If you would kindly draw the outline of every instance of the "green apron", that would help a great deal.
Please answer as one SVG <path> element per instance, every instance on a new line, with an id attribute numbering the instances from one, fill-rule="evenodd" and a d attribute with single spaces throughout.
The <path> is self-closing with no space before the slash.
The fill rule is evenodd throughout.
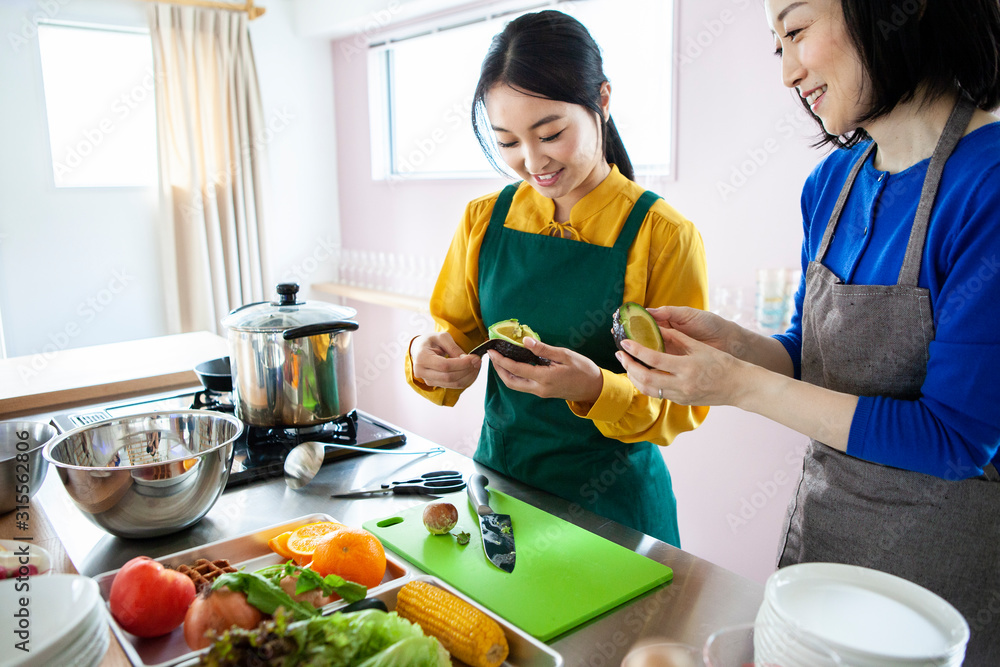
<path id="1" fill-rule="evenodd" d="M 507 388 L 490 365 L 487 382 L 484 422 L 474 460 L 503 474 L 559 496 L 595 513 L 679 547 L 680 543 L 671 479 L 658 448 L 650 442 L 626 443 L 603 436 L 592 422 L 574 414 L 563 399 L 546 399 Z M 613 248 L 564 238 L 518 231 L 503 226 L 518 183 L 504 188 L 494 207 L 479 255 L 479 288 L 482 316 L 487 325 L 513 317 L 530 326 L 549 345 L 571 349 L 593 360 L 598 366 L 621 374 L 623 368 L 614 356 L 616 347 L 610 331 L 612 313 L 623 301 L 628 251 L 648 211 L 659 196 L 647 191 L 635 204 Z"/>

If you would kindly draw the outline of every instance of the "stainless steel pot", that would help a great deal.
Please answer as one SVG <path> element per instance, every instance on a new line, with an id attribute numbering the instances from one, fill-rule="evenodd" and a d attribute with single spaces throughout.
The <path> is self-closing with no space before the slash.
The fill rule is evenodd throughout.
<path id="1" fill-rule="evenodd" d="M 265 427 L 297 427 L 314 425 L 334 420 L 356 409 L 356 383 L 351 332 L 358 329 L 358 323 L 349 319 L 357 313 L 354 309 L 323 302 L 303 302 L 295 300 L 299 287 L 292 282 L 277 285 L 278 300 L 245 305 L 232 311 L 221 322 L 228 330 L 234 399 L 237 417 L 251 425 Z"/>

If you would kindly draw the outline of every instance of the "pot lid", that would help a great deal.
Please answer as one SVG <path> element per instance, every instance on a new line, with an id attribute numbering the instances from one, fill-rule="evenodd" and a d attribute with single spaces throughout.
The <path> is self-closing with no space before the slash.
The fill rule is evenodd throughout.
<path id="1" fill-rule="evenodd" d="M 355 317 L 357 311 L 352 308 L 321 301 L 297 301 L 296 296 L 300 286 L 296 283 L 281 283 L 276 286 L 277 297 L 275 301 L 248 304 L 235 309 L 222 319 L 223 326 L 239 331 L 262 332 L 279 332 L 295 327 L 342 321 Z"/>

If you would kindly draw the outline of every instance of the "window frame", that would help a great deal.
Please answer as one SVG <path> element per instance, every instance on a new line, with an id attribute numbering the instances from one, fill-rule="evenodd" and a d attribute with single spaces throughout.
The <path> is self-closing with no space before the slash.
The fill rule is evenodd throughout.
<path id="1" fill-rule="evenodd" d="M 432 37 L 436 33 L 463 28 L 475 23 L 505 18 L 532 11 L 555 8 L 564 3 L 574 4 L 588 0 L 555 0 L 527 5 L 515 2 L 497 2 L 494 10 L 480 8 L 477 13 L 466 12 L 420 23 L 400 31 L 379 33 L 370 40 L 367 57 L 371 176 L 374 181 L 449 180 L 494 179 L 500 174 L 488 166 L 484 156 L 484 168 L 479 170 L 420 172 L 400 172 L 395 155 L 396 110 L 393 97 L 394 45 L 410 39 Z M 665 68 L 669 115 L 664 136 L 667 154 L 665 160 L 655 164 L 633 163 L 636 176 L 671 181 L 676 180 L 678 134 L 677 130 L 679 59 L 676 54 L 679 26 L 679 0 L 663 0 L 668 2 L 669 44 L 658 50 L 668 54 L 670 59 Z M 506 176 L 515 177 L 507 171 Z"/>

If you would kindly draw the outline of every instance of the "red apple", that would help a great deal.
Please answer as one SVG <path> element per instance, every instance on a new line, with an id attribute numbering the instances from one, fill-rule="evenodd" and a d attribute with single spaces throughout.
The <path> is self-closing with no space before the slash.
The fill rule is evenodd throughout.
<path id="1" fill-rule="evenodd" d="M 151 558 L 141 556 L 128 561 L 117 573 L 112 583 L 109 600 L 111 614 L 123 629 L 139 637 L 154 637 L 166 634 L 180 626 L 196 594 L 195 586 L 191 579 L 182 573 L 167 568 Z"/>

